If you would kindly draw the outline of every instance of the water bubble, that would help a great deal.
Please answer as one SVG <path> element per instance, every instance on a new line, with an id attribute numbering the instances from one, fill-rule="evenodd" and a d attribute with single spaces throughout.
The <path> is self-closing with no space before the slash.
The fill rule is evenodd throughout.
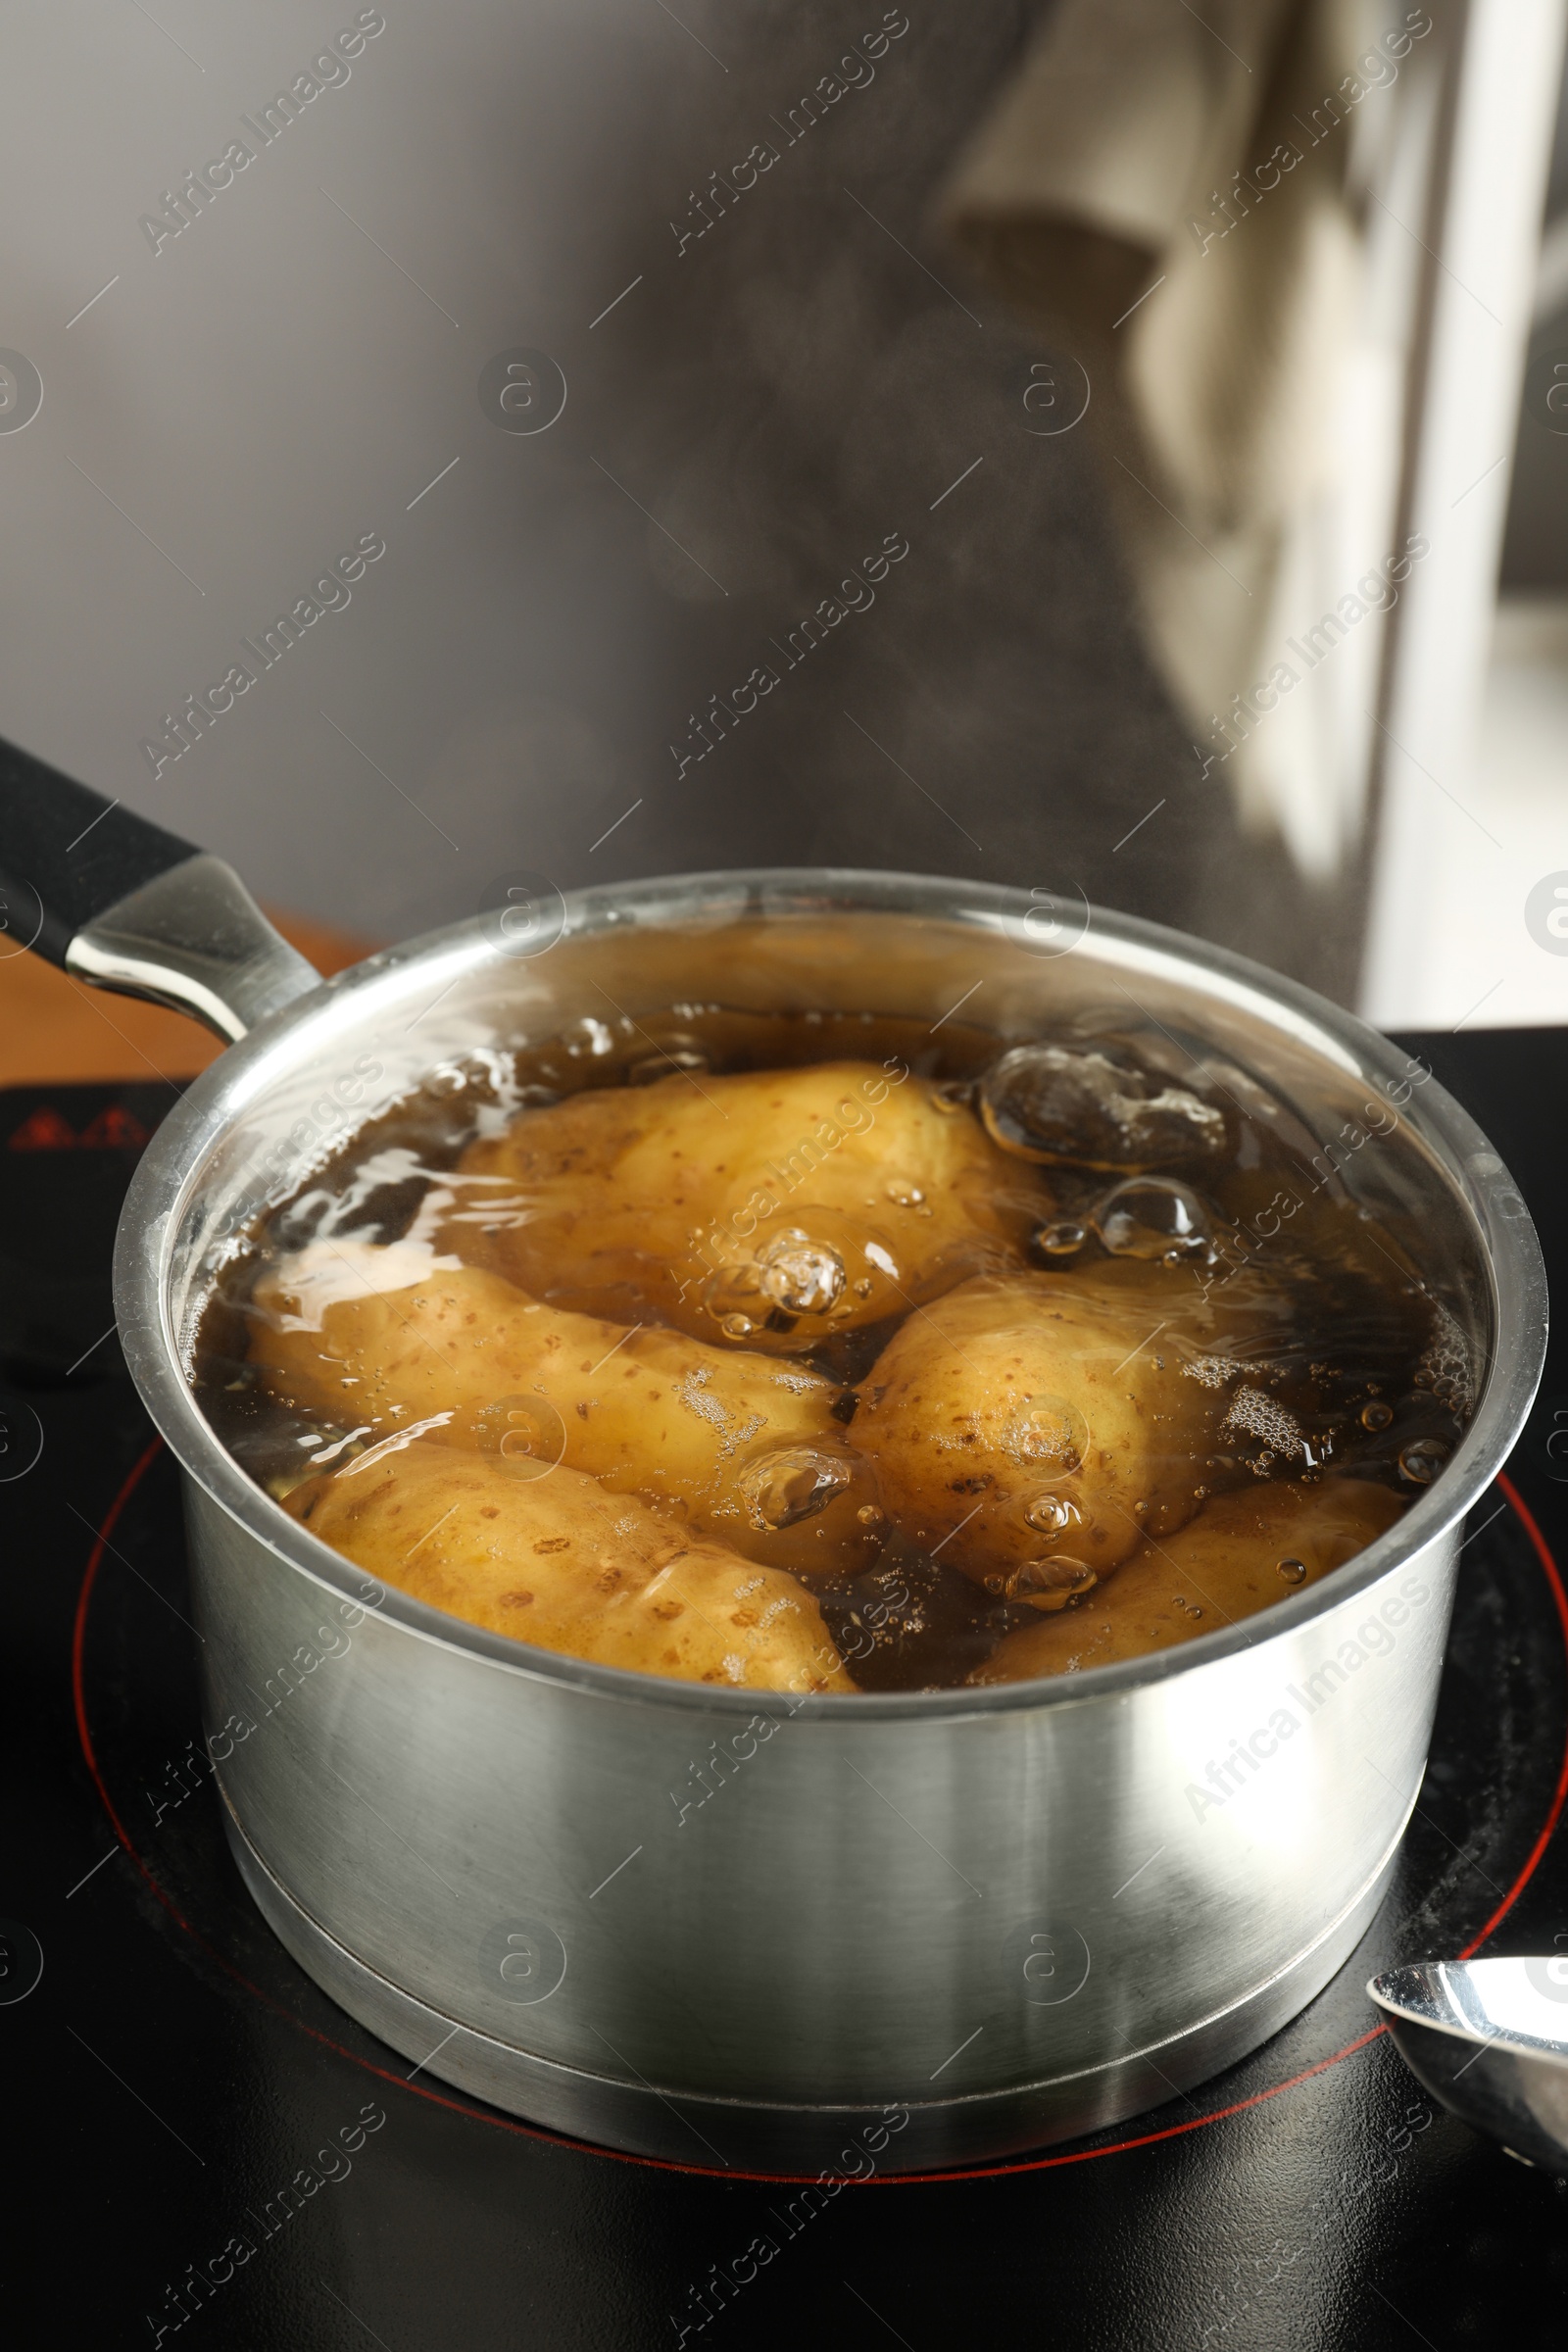
<path id="1" fill-rule="evenodd" d="M 768 1298 L 791 1314 L 828 1314 L 836 1303 L 845 1286 L 846 1269 L 837 1251 L 799 1229 L 787 1229 L 775 1237 L 761 1256 L 760 1282 Z"/>
<path id="2" fill-rule="evenodd" d="M 1048 1493 L 1037 1496 L 1025 1505 L 1023 1515 L 1028 1525 L 1039 1533 L 1052 1536 L 1060 1535 L 1077 1523 L 1080 1515 L 1076 1506 L 1069 1498 L 1054 1493 Z"/>
<path id="3" fill-rule="evenodd" d="M 1430 1388 L 1440 1403 L 1459 1418 L 1468 1418 L 1474 1402 L 1474 1375 L 1466 1337 L 1452 1314 L 1440 1301 L 1433 1301 L 1434 1335 L 1415 1375 L 1416 1385 Z"/>
<path id="4" fill-rule="evenodd" d="M 1431 1483 L 1445 1466 L 1449 1457 L 1450 1447 L 1440 1439 L 1424 1438 L 1410 1442 L 1401 1448 L 1398 1457 L 1398 1466 L 1402 1475 L 1413 1483 L 1423 1485 Z"/>
<path id="5" fill-rule="evenodd" d="M 1050 1395 L 1036 1395 L 1020 1397 L 1007 1437 L 1016 1458 L 1029 1462 L 1046 1462 L 1068 1476 L 1080 1469 L 1090 1445 L 1090 1431 L 1082 1413 L 1067 1398 Z"/>
<path id="6" fill-rule="evenodd" d="M 755 1530 L 775 1532 L 791 1526 L 816 1513 L 852 1483 L 852 1471 L 846 1460 L 806 1447 L 790 1447 L 764 1456 L 746 1467 L 738 1483 L 749 1519 Z"/>
<path id="7" fill-rule="evenodd" d="M 720 1328 L 726 1337 L 739 1340 L 752 1336 L 758 1328 L 757 1324 L 743 1312 L 733 1311 L 723 1315 L 720 1321 Z"/>
<path id="8" fill-rule="evenodd" d="M 1052 1613 L 1061 1610 L 1089 1592 L 1098 1583 L 1096 1571 L 1085 1562 L 1061 1556 L 1054 1556 L 1025 1562 L 1011 1581 L 1011 1595 L 1038 1610 Z"/>
<path id="9" fill-rule="evenodd" d="M 1027 1159 L 1124 1172 L 1149 1169 L 1222 1152 L 1228 1141 L 1224 1114 L 1188 1090 L 1170 1086 L 1161 1074 L 1146 1069 L 1124 1048 L 1104 1046 L 1093 1049 L 1041 1044 L 1016 1048 L 1000 1057 L 980 1083 L 980 1111 L 988 1131 L 1002 1148 Z"/>
<path id="10" fill-rule="evenodd" d="M 1076 1252 L 1088 1238 L 1088 1230 L 1083 1224 L 1069 1219 L 1055 1221 L 1039 1229 L 1035 1237 L 1036 1246 L 1043 1251 L 1051 1255 L 1065 1256 Z"/>
<path id="11" fill-rule="evenodd" d="M 1099 1204 L 1094 1213 L 1095 1226 L 1105 1249 L 1113 1254 L 1148 1260 L 1175 1261 L 1197 1252 L 1208 1253 L 1209 1240 L 1206 1214 L 1200 1200 L 1187 1187 L 1167 1178 L 1139 1177 L 1115 1187 Z"/>
<path id="12" fill-rule="evenodd" d="M 1291 1558 L 1283 1558 L 1277 1564 L 1277 1573 L 1288 1586 L 1297 1587 L 1305 1581 L 1307 1570 L 1305 1564 L 1298 1560 Z"/>
<path id="13" fill-rule="evenodd" d="M 1394 1409 L 1384 1400 L 1374 1399 L 1362 1407 L 1359 1417 L 1363 1427 L 1374 1432 L 1386 1429 L 1394 1419 Z"/>
<path id="14" fill-rule="evenodd" d="M 879 1506 L 869 1503 L 859 1506 L 857 1516 L 858 1523 L 868 1528 L 875 1528 L 883 1524 L 885 1515 Z"/>
<path id="15" fill-rule="evenodd" d="M 745 1318 L 753 1329 L 768 1310 L 762 1301 L 760 1270 L 749 1260 L 719 1268 L 704 1286 L 701 1296 L 704 1307 L 722 1327 L 727 1319 L 737 1316 Z"/>
<path id="16" fill-rule="evenodd" d="M 1276 1453 L 1287 1459 L 1302 1458 L 1308 1467 L 1315 1467 L 1309 1443 L 1298 1420 L 1278 1398 L 1251 1385 L 1241 1386 L 1233 1396 L 1220 1432 L 1222 1437 L 1250 1436 L 1261 1440 L 1264 1451 L 1248 1464 L 1259 1475 Z"/>
<path id="17" fill-rule="evenodd" d="M 894 1178 L 885 1187 L 885 1197 L 899 1206 L 912 1209 L 917 1215 L 930 1216 L 932 1211 L 923 1192 L 919 1187 L 902 1178 Z"/>

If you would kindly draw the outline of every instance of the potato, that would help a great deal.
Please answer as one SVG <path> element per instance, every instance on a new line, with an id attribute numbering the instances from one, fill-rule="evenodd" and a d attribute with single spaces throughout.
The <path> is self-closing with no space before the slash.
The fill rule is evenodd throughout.
<path id="1" fill-rule="evenodd" d="M 1204 1337 L 1211 1321 L 1189 1275 L 1160 1267 L 1117 1265 L 1079 1274 L 1032 1273 L 969 1281 L 902 1325 L 873 1367 L 853 1425 L 855 1443 L 880 1474 L 884 1503 L 909 1535 L 996 1591 L 1067 1592 L 1127 1557 L 1145 1533 L 1170 1533 L 1191 1516 L 1225 1397 L 1186 1372 L 1177 1342 Z"/>
<path id="2" fill-rule="evenodd" d="M 1071 1607 L 1006 1637 L 988 1662 L 968 1677 L 973 1685 L 1007 1683 L 1084 1668 L 1161 1649 L 1251 1615 L 1345 1563 L 1393 1524 L 1404 1507 L 1397 1494 L 1362 1480 L 1336 1479 L 1310 1489 L 1289 1483 L 1270 1484 L 1209 1500 L 1187 1526 L 1163 1543 L 1145 1543 L 1104 1586 Z M 1305 1570 L 1301 1576 L 1281 1577 L 1281 1560 Z"/>
<path id="3" fill-rule="evenodd" d="M 564 1467 L 522 1484 L 493 1461 L 444 1446 L 394 1437 L 341 1470 L 318 1476 L 292 1492 L 284 1507 L 322 1541 L 385 1583 L 457 1617 L 545 1648 L 637 1671 L 727 1686 L 806 1691 L 854 1690 L 812 1598 L 789 1576 L 752 1565 L 720 1544 L 688 1537 L 628 1495 L 607 1494 L 590 1476 Z"/>
<path id="4" fill-rule="evenodd" d="M 873 1479 L 831 1413 L 840 1390 L 820 1376 L 755 1353 L 712 1348 L 665 1329 L 636 1331 L 534 1302 L 498 1276 L 432 1258 L 411 1242 L 382 1249 L 348 1240 L 316 1242 L 264 1275 L 255 1288 L 251 1352 L 273 1394 L 294 1407 L 378 1432 L 416 1425 L 432 1439 L 501 1456 L 519 1478 L 554 1460 L 599 1478 L 607 1488 L 673 1506 L 696 1531 L 712 1531 L 750 1557 L 800 1571 L 852 1569 L 867 1561 L 881 1541 Z"/>
<path id="5" fill-rule="evenodd" d="M 827 1334 L 883 1320 L 987 1267 L 1017 1264 L 1031 1226 L 1052 1204 L 1043 1177 L 994 1146 L 972 1113 L 904 1068 L 844 1060 L 808 1068 L 715 1076 L 673 1075 L 642 1089 L 592 1091 L 518 1116 L 501 1137 L 471 1144 L 459 1166 L 459 1207 L 442 1230 L 440 1246 L 508 1276 L 531 1294 L 579 1310 L 666 1322 L 702 1338 L 741 1340 L 769 1351 L 807 1350 Z"/>

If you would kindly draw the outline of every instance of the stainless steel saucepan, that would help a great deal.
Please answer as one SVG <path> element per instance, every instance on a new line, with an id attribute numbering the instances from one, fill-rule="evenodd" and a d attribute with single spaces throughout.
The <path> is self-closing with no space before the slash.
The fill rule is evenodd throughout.
<path id="1" fill-rule="evenodd" d="M 265 1917 L 303 1967 L 348 2010 L 433 2075 L 557 2130 L 680 2161 L 796 2173 L 926 2168 L 1020 2150 L 1114 2122 L 1229 2065 L 1295 2015 L 1348 1956 L 1381 1896 L 1424 1769 L 1464 1514 L 1504 1460 L 1532 1401 L 1544 1354 L 1545 1289 L 1537 1238 L 1504 1167 L 1469 1117 L 1393 1045 L 1325 1002 L 1236 957 L 1147 924 L 1022 890 L 878 873 L 779 871 L 683 877 L 522 902 L 391 950 L 325 983 L 273 933 L 228 868 L 14 753 L 0 760 L 0 851 L 10 930 L 85 980 L 176 1004 L 233 1042 L 165 1121 L 140 1164 L 122 1222 L 115 1284 L 121 1340 L 142 1396 L 183 1469 L 207 1729 L 234 1858 Z M 939 1021 L 966 996 L 965 1016 L 1015 1042 L 1071 1016 L 1173 1038 L 1264 1083 L 1313 1132 L 1319 1164 L 1374 1211 L 1412 1227 L 1480 1370 L 1479 1405 L 1454 1458 L 1393 1530 L 1343 1569 L 1248 1621 L 1155 1655 L 1030 1686 L 809 1699 L 657 1680 L 533 1649 L 385 1592 L 285 1515 L 216 1442 L 186 1384 L 195 1320 L 235 1236 L 347 1133 L 450 1061 L 554 1036 L 565 1023 L 702 1001 L 757 1009 L 843 1008 Z"/>

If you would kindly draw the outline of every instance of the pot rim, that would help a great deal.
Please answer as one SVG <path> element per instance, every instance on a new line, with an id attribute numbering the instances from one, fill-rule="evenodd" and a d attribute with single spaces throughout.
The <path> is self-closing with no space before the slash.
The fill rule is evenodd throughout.
<path id="1" fill-rule="evenodd" d="M 1224 1660 L 1328 1613 L 1454 1529 L 1503 1464 L 1531 1408 L 1544 1362 L 1547 1303 L 1544 1265 L 1536 1230 L 1503 1162 L 1468 1113 L 1432 1079 L 1404 1110 L 1461 1203 L 1491 1280 L 1494 1344 L 1472 1420 L 1449 1464 L 1390 1530 L 1326 1578 L 1235 1624 L 1143 1656 L 1019 1684 L 924 1691 L 804 1694 L 678 1681 L 545 1650 L 449 1616 L 388 1586 L 372 1611 L 411 1634 L 532 1680 L 625 1703 L 848 1724 L 959 1719 L 1100 1701 Z M 270 1014 L 195 1080 L 153 1136 L 129 1187 L 117 1237 L 113 1290 L 122 1350 L 145 1406 L 186 1475 L 252 1537 L 310 1581 L 365 1607 L 352 1588 L 368 1574 L 297 1524 L 240 1466 L 208 1426 L 185 1380 L 168 1311 L 170 1246 L 194 1188 L 193 1173 L 294 1037 L 340 1007 L 345 1028 L 363 992 L 435 966 L 453 982 L 496 953 L 482 914 L 381 951 Z M 697 928 L 711 920 L 848 912 L 918 915 L 1020 936 L 1040 898 L 1020 888 L 895 872 L 842 868 L 747 868 L 660 877 L 564 895 L 565 938 L 595 937 L 640 917 L 662 929 Z M 1346 1074 L 1404 1082 L 1406 1059 L 1383 1035 L 1314 992 L 1225 949 L 1087 903 L 1084 932 L 1122 947 L 1145 971 L 1180 983 L 1200 976 L 1210 996 L 1247 1005 Z"/>

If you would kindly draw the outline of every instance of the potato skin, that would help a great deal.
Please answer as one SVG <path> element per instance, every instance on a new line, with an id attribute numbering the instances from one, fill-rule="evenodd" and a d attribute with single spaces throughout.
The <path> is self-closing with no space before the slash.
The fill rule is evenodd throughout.
<path id="1" fill-rule="evenodd" d="M 872 1555 L 882 1538 L 856 1515 L 876 1500 L 874 1482 L 830 1411 L 841 1392 L 822 1376 L 748 1351 L 714 1348 L 671 1331 L 627 1328 L 537 1303 L 493 1274 L 459 1266 L 431 1267 L 411 1283 L 409 1247 L 318 1242 L 265 1274 L 255 1290 L 251 1351 L 274 1395 L 297 1408 L 368 1425 L 376 1434 L 447 1415 L 424 1435 L 444 1445 L 536 1454 L 597 1477 L 611 1492 L 638 1494 L 682 1512 L 693 1531 L 715 1533 L 748 1556 L 800 1572 L 854 1568 Z M 807 1448 L 846 1481 L 823 1509 L 788 1528 L 757 1527 L 748 1500 L 748 1477 L 766 1456 L 784 1448 Z M 531 1427 L 527 1415 L 535 1397 L 545 1409 Z"/>
<path id="2" fill-rule="evenodd" d="M 474 1142 L 459 1163 L 462 1205 L 441 1231 L 440 1246 L 504 1274 L 538 1298 L 629 1322 L 648 1317 L 720 1344 L 728 1337 L 766 1351 L 808 1350 L 830 1332 L 880 1322 L 987 1266 L 1018 1264 L 1032 1223 L 1052 1205 L 1043 1179 L 996 1147 L 971 1112 L 895 1064 L 843 1061 L 806 1068 L 661 1080 L 642 1089 L 593 1091 L 518 1116 L 501 1137 Z M 796 1294 L 775 1259 L 788 1233 L 837 1254 L 844 1276 L 832 1301 L 789 1314 L 783 1300 Z"/>
<path id="3" fill-rule="evenodd" d="M 929 1548 L 955 1539 L 946 1557 L 979 1580 L 1029 1578 L 1038 1563 L 1068 1557 L 1102 1575 L 1129 1555 L 1145 1533 L 1170 1533 L 1192 1515 L 1218 1414 L 1215 1392 L 1185 1376 L 1175 1348 L 1157 1345 L 1156 1326 L 1184 1320 L 1191 1330 L 1201 1325 L 1191 1279 L 1157 1267 L 973 1279 L 903 1325 L 875 1363 L 853 1425 L 855 1443 L 878 1470 L 887 1506 L 905 1528 Z M 1025 1508 L 1053 1496 L 1068 1513 L 1064 1527 L 1044 1533 L 1025 1518 Z"/>
<path id="4" fill-rule="evenodd" d="M 385 1583 L 457 1617 L 545 1648 L 636 1671 L 735 1688 L 847 1691 L 853 1689 L 811 1596 L 790 1577 L 749 1563 L 722 1545 L 683 1535 L 630 1496 L 607 1494 L 592 1478 L 566 1468 L 521 1483 L 481 1456 L 425 1442 L 390 1440 L 391 1449 L 295 1488 L 284 1507 L 318 1538 Z"/>
<path id="5" fill-rule="evenodd" d="M 1086 1668 L 1161 1649 L 1244 1619 L 1327 1575 L 1369 1544 L 1403 1513 L 1400 1496 L 1370 1482 L 1337 1478 L 1309 1488 L 1291 1482 L 1272 1483 L 1211 1499 L 1186 1527 L 1159 1544 L 1145 1543 L 1103 1586 L 1062 1611 L 1006 1637 L 992 1657 L 968 1678 L 975 1686 L 1009 1683 Z M 1295 1588 L 1278 1576 L 1279 1560 L 1293 1558 L 1307 1571 Z"/>

